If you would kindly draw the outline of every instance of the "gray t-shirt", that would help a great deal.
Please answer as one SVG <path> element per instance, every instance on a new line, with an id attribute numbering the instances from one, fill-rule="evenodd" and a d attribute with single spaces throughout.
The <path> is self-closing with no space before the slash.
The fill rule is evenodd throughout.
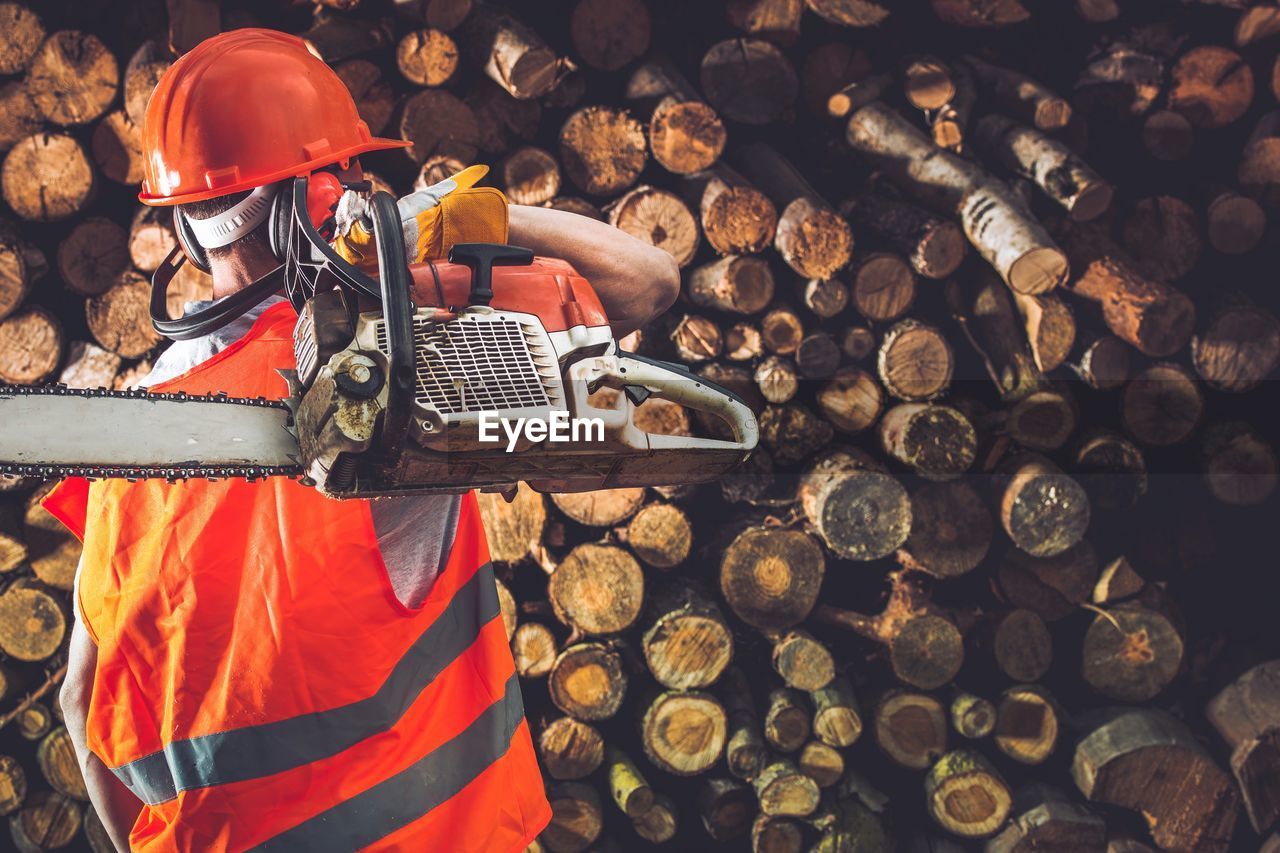
<path id="1" fill-rule="evenodd" d="M 371 500 L 370 507 L 380 552 L 398 598 L 406 607 L 416 607 L 424 600 L 448 558 L 459 514 L 460 497 L 451 495 L 429 495 Z M 274 295 L 228 325 L 206 336 L 192 340 L 175 342 L 160 355 L 152 371 L 140 384 L 146 387 L 177 377 L 210 358 L 245 335 L 264 310 L 284 298 Z M 186 313 L 208 306 L 210 301 L 187 302 Z"/>

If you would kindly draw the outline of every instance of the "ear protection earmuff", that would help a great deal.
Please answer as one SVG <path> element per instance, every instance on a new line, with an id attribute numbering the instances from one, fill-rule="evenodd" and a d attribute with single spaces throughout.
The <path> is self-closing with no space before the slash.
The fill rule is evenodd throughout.
<path id="1" fill-rule="evenodd" d="M 247 198 L 223 213 L 206 220 L 193 220 L 178 207 L 174 209 L 174 231 L 187 260 L 204 273 L 211 272 L 207 249 L 228 245 L 254 229 L 265 219 L 269 221 L 269 244 L 274 257 L 283 263 L 287 250 L 287 237 L 293 209 L 287 186 L 273 184 L 256 188 Z M 320 231 L 332 215 L 344 191 L 344 187 L 338 176 L 330 171 L 319 171 L 311 175 L 308 182 L 307 209 L 313 226 Z"/>

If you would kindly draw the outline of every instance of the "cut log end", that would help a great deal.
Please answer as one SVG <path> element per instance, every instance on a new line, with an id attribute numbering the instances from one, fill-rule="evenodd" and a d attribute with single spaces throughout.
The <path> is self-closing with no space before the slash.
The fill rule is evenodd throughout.
<path id="1" fill-rule="evenodd" d="M 1018 293 L 1033 295 L 1051 291 L 1067 278 L 1069 266 L 1066 256 L 1061 250 L 1053 246 L 1041 246 L 1032 249 L 1013 262 L 1007 274 L 1007 280 L 1011 288 Z"/>
<path id="2" fill-rule="evenodd" d="M 551 699 L 559 709 L 576 719 L 591 721 L 607 719 L 618 712 L 626 692 L 627 676 L 623 670 L 620 656 L 613 649 L 597 643 L 584 643 L 567 648 L 557 657 L 549 675 L 549 687 Z"/>
<path id="3" fill-rule="evenodd" d="M 0 380 L 18 385 L 38 385 L 56 372 L 63 351 L 63 333 L 61 325 L 53 314 L 39 307 L 32 307 L 19 311 L 0 322 Z"/>
<path id="4" fill-rule="evenodd" d="M 1020 763 L 1033 765 L 1043 763 L 1051 756 L 1057 745 L 1060 729 L 1057 707 L 1044 689 L 1033 685 L 1009 688 L 1002 696 L 998 708 L 996 725 L 993 735 L 996 745 L 1006 756 Z"/>
<path id="5" fill-rule="evenodd" d="M 1145 702 L 1153 698 L 1166 688 L 1176 675 L 1182 664 L 1184 649 L 1183 640 L 1174 625 L 1162 614 L 1144 607 L 1124 605 L 1096 618 L 1085 636 L 1083 655 L 1083 675 L 1087 683 L 1104 696 L 1123 702 Z"/>
<path id="6" fill-rule="evenodd" d="M 991 765 L 977 753 L 966 751 L 956 751 L 943 756 L 931 769 L 925 782 L 929 813 L 940 826 L 952 833 L 967 838 L 981 838 L 992 834 L 1005 822 L 1012 804 L 1012 798 L 1007 785 Z"/>
<path id="7" fill-rule="evenodd" d="M 1080 484 L 1045 461 L 1033 459 L 1023 464 L 1011 477 L 1001 496 L 1000 511 L 1003 526 L 1015 544 L 1026 553 L 1040 557 L 1056 555 L 1068 550 L 1081 540 L 1089 525 L 1090 511 L 1088 498 Z"/>
<path id="8" fill-rule="evenodd" d="M 572 780 L 584 778 L 595 772 L 603 763 L 605 750 L 603 737 L 595 727 L 587 723 L 568 717 L 561 717 L 547 723 L 542 729 L 538 739 L 539 754 L 543 766 L 552 778 L 560 780 Z"/>
<path id="9" fill-rule="evenodd" d="M 643 574 L 636 560 L 623 549 L 613 546 L 586 543 L 575 548 L 552 573 L 548 588 L 548 594 L 558 615 L 564 623 L 588 635 L 611 634 L 625 630 L 637 621 L 643 599 L 644 581 Z"/>
<path id="10" fill-rule="evenodd" d="M 723 124 L 711 106 L 695 101 L 670 101 L 659 106 L 652 115 L 649 126 L 650 144 L 655 160 L 670 172 L 680 175 L 689 175 L 711 167 L 723 152 L 727 134 Z"/>
<path id="11" fill-rule="evenodd" d="M 904 767 L 918 770 L 928 768 L 946 751 L 948 739 L 948 725 L 946 712 L 940 702 L 928 694 L 897 690 L 892 691 L 881 700 L 876 709 L 874 719 L 874 733 L 880 748 L 895 762 Z"/>
<path id="12" fill-rule="evenodd" d="M 709 769 L 723 754 L 727 735 L 727 722 L 724 709 L 710 694 L 694 691 L 681 693 L 669 692 L 659 695 L 645 710 L 642 722 L 642 735 L 646 754 L 656 765 L 673 774 L 684 776 L 696 775 Z"/>

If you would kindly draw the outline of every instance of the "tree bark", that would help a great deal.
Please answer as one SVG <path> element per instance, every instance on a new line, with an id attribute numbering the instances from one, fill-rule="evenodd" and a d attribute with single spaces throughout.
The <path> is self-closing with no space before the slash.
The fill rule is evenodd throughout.
<path id="1" fill-rule="evenodd" d="M 964 60 L 978 83 L 989 90 L 1008 109 L 1037 129 L 1045 131 L 1056 131 L 1066 127 L 1071 118 L 1072 110 L 1069 102 L 1038 82 L 1016 71 L 987 63 L 973 56 L 966 56 Z"/>
<path id="2" fill-rule="evenodd" d="M 935 148 L 931 141 L 883 103 L 875 102 L 851 114 L 846 135 L 847 142 L 909 194 L 947 214 L 959 215 L 968 239 L 1016 293 L 1041 293 L 1054 288 L 1068 276 L 1067 258 L 1007 186 L 971 162 Z"/>
<path id="3" fill-rule="evenodd" d="M 843 675 L 837 675 L 832 681 L 810 694 L 814 705 L 813 733 L 823 743 L 831 747 L 840 748 L 852 745 L 862 735 L 863 723 L 860 709 L 851 682 Z"/>
<path id="4" fill-rule="evenodd" d="M 1041 133 L 1002 116 L 988 114 L 975 124 L 975 141 L 982 150 L 1016 175 L 1032 180 L 1052 200 L 1068 212 L 1071 218 L 1078 221 L 1092 220 L 1102 215 L 1110 206 L 1113 195 L 1113 187 L 1088 166 L 1064 144 Z"/>
<path id="5" fill-rule="evenodd" d="M 762 728 L 751 693 L 749 684 L 741 669 L 731 665 L 718 684 L 717 693 L 726 712 L 727 735 L 725 753 L 725 761 L 730 773 L 739 779 L 748 781 L 756 776 L 763 767 L 768 755 L 762 735 Z"/>

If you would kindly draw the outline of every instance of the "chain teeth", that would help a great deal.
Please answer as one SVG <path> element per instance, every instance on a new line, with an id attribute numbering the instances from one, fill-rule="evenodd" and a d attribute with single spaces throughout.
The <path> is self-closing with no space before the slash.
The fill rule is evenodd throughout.
<path id="1" fill-rule="evenodd" d="M 0 474 L 49 479 L 80 477 L 88 479 L 125 479 L 132 482 L 145 479 L 163 479 L 171 483 L 194 479 L 216 480 L 229 479 L 244 479 L 252 482 L 269 477 L 300 478 L 303 472 L 300 466 L 162 466 L 155 467 L 135 466 L 69 466 L 34 463 L 0 463 Z M 290 413 L 288 425 L 292 429 L 292 413 L 283 400 L 262 397 L 250 398 L 229 397 L 225 392 L 196 395 L 181 392 L 157 393 L 141 389 L 116 390 L 104 388 L 72 388 L 60 383 L 35 387 L 0 384 L 0 396 L 78 396 L 87 398 L 110 397 L 122 399 L 152 399 L 179 402 L 212 403 L 280 409 Z"/>

